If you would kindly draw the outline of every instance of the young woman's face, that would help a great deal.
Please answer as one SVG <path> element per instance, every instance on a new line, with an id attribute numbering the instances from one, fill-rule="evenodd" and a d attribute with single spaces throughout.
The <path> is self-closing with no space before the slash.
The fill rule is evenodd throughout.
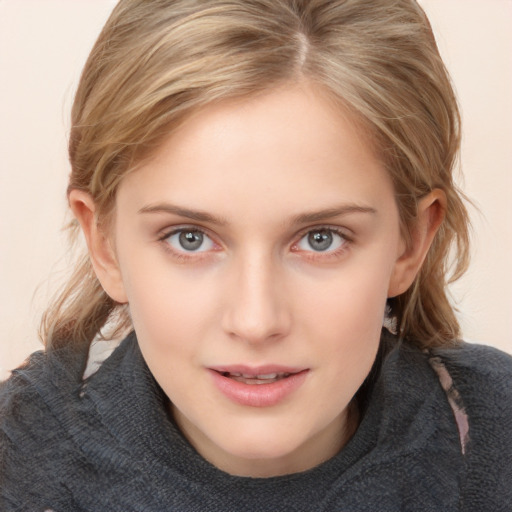
<path id="1" fill-rule="evenodd" d="M 334 455 L 346 441 L 350 428 L 349 403 L 369 372 L 378 347 L 386 299 L 396 277 L 395 265 L 404 249 L 391 180 L 348 114 L 342 114 L 309 86 L 289 86 L 252 99 L 224 103 L 201 110 L 168 139 L 152 161 L 123 180 L 118 193 L 114 237 L 118 266 L 142 353 L 155 378 L 170 399 L 175 420 L 194 448 L 217 467 L 237 475 L 268 476 L 307 470 Z"/>

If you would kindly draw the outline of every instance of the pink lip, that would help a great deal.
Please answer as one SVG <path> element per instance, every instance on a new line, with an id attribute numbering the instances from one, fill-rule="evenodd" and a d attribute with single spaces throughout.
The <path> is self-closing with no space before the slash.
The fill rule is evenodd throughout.
<path id="1" fill-rule="evenodd" d="M 255 367 L 251 367 L 244 365 L 231 365 L 208 368 L 214 383 L 219 391 L 232 401 L 241 405 L 255 407 L 270 407 L 278 404 L 295 391 L 303 384 L 309 371 L 308 369 L 293 368 L 275 365 L 267 365 Z M 222 375 L 225 373 L 239 373 L 247 375 L 262 375 L 276 373 L 286 373 L 291 374 L 287 377 L 267 384 L 247 384 Z"/>

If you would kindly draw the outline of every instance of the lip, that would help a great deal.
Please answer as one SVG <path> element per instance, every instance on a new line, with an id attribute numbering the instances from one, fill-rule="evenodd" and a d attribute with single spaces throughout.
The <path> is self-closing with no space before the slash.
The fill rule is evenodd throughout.
<path id="1" fill-rule="evenodd" d="M 232 365 L 228 366 L 219 366 L 208 368 L 210 374 L 215 385 L 220 392 L 230 400 L 240 405 L 255 407 L 269 407 L 274 406 L 283 401 L 298 389 L 304 382 L 309 371 L 309 369 L 287 367 L 279 365 L 265 365 L 256 367 L 252 367 L 245 365 Z M 290 375 L 277 381 L 265 384 L 247 384 L 222 375 L 225 373 L 236 373 L 253 376 L 262 375 L 266 375 L 276 373 L 281 374 L 285 373 Z"/>

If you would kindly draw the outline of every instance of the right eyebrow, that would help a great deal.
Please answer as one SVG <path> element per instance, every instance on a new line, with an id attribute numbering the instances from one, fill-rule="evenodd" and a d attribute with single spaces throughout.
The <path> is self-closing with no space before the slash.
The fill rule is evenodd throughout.
<path id="1" fill-rule="evenodd" d="M 171 214 L 197 221 L 220 225 L 227 225 L 227 220 L 214 216 L 202 210 L 195 210 L 167 203 L 157 203 L 145 206 L 137 212 L 141 214 L 152 213 L 162 213 Z"/>

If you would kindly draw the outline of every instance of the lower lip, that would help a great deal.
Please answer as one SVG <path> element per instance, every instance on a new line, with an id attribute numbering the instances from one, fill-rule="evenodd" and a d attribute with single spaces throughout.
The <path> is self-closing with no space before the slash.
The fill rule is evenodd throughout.
<path id="1" fill-rule="evenodd" d="M 246 384 L 224 376 L 220 373 L 213 370 L 209 370 L 214 382 L 216 386 L 227 398 L 236 403 L 241 405 L 255 407 L 269 407 L 277 405 L 284 400 L 301 386 L 305 380 L 308 370 L 305 370 L 274 382 L 266 384 Z"/>

